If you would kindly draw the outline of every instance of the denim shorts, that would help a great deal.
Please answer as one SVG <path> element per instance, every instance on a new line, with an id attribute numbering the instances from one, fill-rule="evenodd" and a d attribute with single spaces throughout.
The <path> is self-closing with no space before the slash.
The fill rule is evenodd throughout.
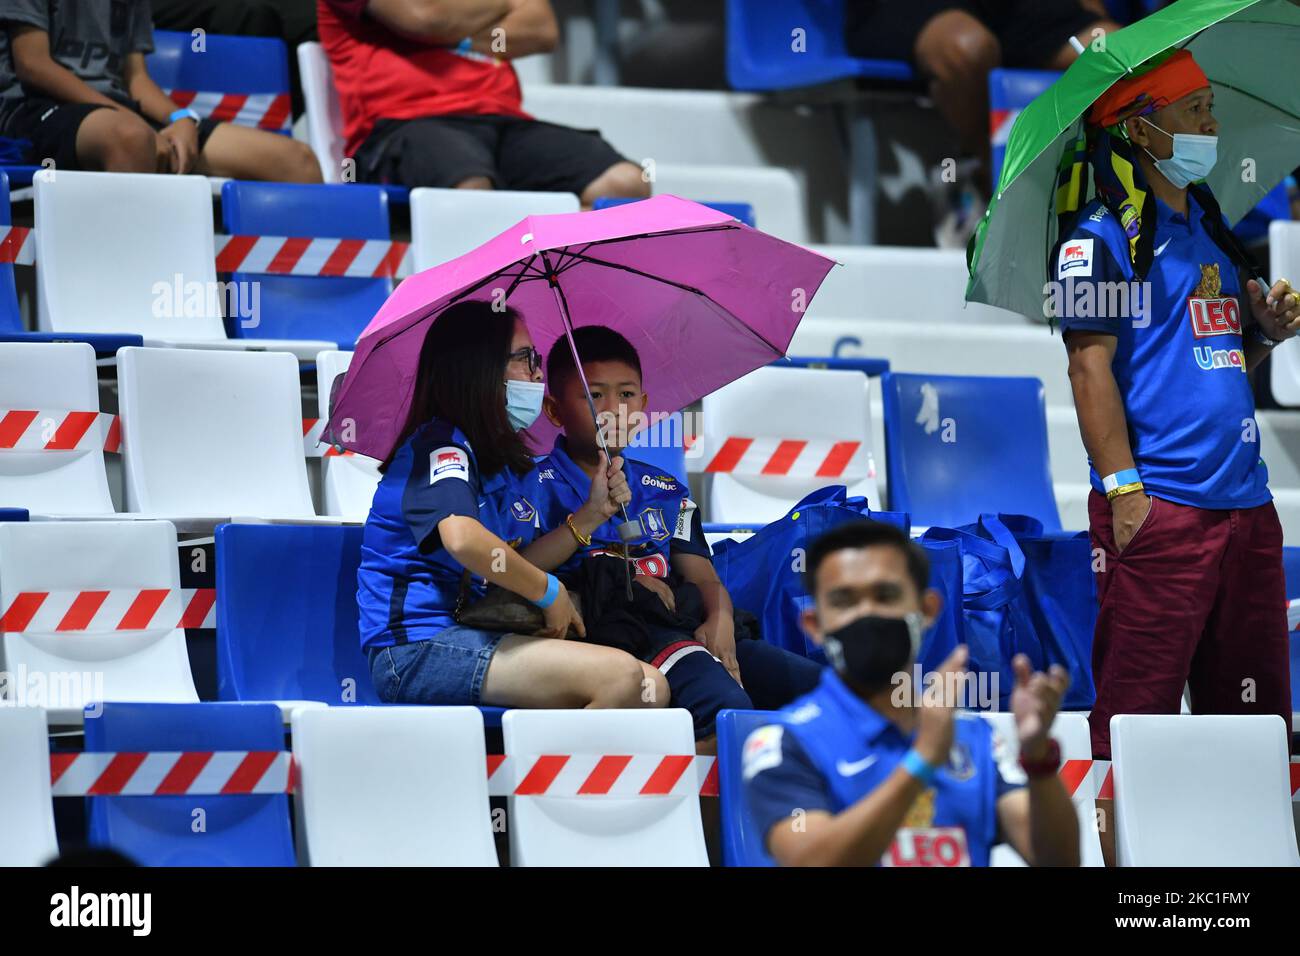
<path id="1" fill-rule="evenodd" d="M 430 638 L 388 647 L 369 649 L 369 658 L 372 680 L 380 699 L 388 703 L 444 705 L 480 705 L 482 686 L 492 657 L 506 632 L 478 630 L 454 624 Z"/>

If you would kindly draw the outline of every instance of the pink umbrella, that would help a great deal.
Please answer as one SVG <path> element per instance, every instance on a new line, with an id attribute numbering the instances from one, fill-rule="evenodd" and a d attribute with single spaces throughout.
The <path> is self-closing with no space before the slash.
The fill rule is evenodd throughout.
<path id="1" fill-rule="evenodd" d="M 362 334 L 332 409 L 324 440 L 382 460 L 394 449 L 412 400 L 420 351 L 429 325 L 445 307 L 464 299 L 506 302 L 521 314 L 543 355 L 571 328 L 601 323 L 618 331 L 639 351 L 652 411 L 674 412 L 747 373 L 783 356 L 808 304 L 834 261 L 749 227 L 713 209 L 669 195 L 595 211 L 529 217 L 473 251 L 403 280 Z"/>

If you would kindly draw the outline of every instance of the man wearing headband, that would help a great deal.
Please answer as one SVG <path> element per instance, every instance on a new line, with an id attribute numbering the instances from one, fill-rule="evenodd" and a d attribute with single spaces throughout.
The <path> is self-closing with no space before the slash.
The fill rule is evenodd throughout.
<path id="1" fill-rule="evenodd" d="M 936 691 L 911 687 L 910 678 L 925 632 L 940 612 L 941 596 L 929 587 L 928 561 L 923 550 L 898 528 L 871 520 L 843 524 L 815 541 L 806 555 L 806 585 L 815 603 L 804 615 L 804 628 L 832 662 L 817 688 L 778 713 L 778 720 L 751 733 L 743 748 L 743 775 L 747 800 L 770 853 L 780 865 L 987 866 L 993 844 L 1009 842 L 1030 864 L 1079 865 L 1078 819 L 1058 774 L 1060 751 L 1048 732 L 1070 679 L 1058 664 L 1047 674 L 1032 674 L 1029 659 L 1021 654 L 1012 662 L 1017 681 L 1010 701 L 1017 723 L 1019 761 L 979 716 L 955 710 L 968 650 L 960 645 L 938 669 L 943 681 Z"/>
<path id="2" fill-rule="evenodd" d="M 1070 217 L 1049 260 L 1079 424 L 1091 464 L 1090 531 L 1095 550 L 1100 607 L 1092 652 L 1097 698 L 1090 717 L 1094 757 L 1110 758 L 1109 723 L 1114 714 L 1176 714 L 1186 684 L 1194 713 L 1277 713 L 1289 721 L 1290 695 L 1281 530 L 1267 483 L 1248 372 L 1300 326 L 1300 304 L 1286 279 L 1265 290 L 1252 278 L 1243 288 L 1239 271 L 1249 266 L 1204 180 L 1215 164 L 1220 127 L 1213 114 L 1214 91 L 1189 52 L 1179 50 L 1145 73 L 1124 78 L 1098 99 L 1089 114 L 1090 160 L 1098 197 Z M 1087 194 L 1078 177 L 1060 188 L 1077 196 Z"/>

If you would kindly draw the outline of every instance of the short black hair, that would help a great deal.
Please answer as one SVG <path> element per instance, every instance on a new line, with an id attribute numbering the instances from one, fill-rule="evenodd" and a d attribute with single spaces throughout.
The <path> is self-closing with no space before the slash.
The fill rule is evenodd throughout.
<path id="1" fill-rule="evenodd" d="M 907 533 L 897 526 L 869 519 L 864 519 L 844 523 L 823 534 L 812 543 L 807 552 L 804 575 L 804 585 L 810 595 L 816 594 L 816 574 L 819 567 L 830 555 L 841 550 L 860 549 L 878 546 L 893 547 L 902 553 L 906 561 L 908 575 L 916 586 L 918 595 L 923 595 L 929 586 L 930 574 L 928 558 L 923 548 L 910 539 Z"/>
<path id="2" fill-rule="evenodd" d="M 643 373 L 638 352 L 623 335 L 609 327 L 594 325 L 575 329 L 573 333 L 574 343 L 583 363 L 602 361 L 621 361 L 635 369 L 639 379 Z M 575 363 L 566 336 L 561 335 L 551 347 L 546 362 L 546 385 L 552 396 L 558 396 L 575 371 Z"/>

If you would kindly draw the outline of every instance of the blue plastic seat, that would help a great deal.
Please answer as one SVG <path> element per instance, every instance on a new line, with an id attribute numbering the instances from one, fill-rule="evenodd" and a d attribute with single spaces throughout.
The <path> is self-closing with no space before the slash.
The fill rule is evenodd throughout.
<path id="1" fill-rule="evenodd" d="M 9 507 L 0 507 L 0 521 L 11 521 L 24 522 L 29 520 L 29 514 L 26 509 Z"/>
<path id="2" fill-rule="evenodd" d="M 791 356 L 787 355 L 771 364 L 775 365 L 802 368 L 859 371 L 870 378 L 882 375 L 890 370 L 890 363 L 888 359 L 867 357 L 837 357 Z"/>
<path id="3" fill-rule="evenodd" d="M 777 864 L 765 849 L 764 837 L 752 815 L 745 795 L 742 768 L 743 747 L 746 739 L 756 729 L 772 722 L 776 714 L 770 711 L 723 709 L 716 719 L 717 739 L 717 760 L 720 801 L 721 833 L 724 865 L 730 867 L 772 867 Z"/>
<path id="4" fill-rule="evenodd" d="M 234 181 L 222 185 L 223 222 L 228 234 L 390 240 L 387 196 L 381 187 L 363 184 L 329 185 L 287 184 Z M 341 349 L 349 349 L 392 291 L 388 278 L 302 276 L 232 273 L 231 281 L 260 283 L 260 320 L 256 327 L 246 328 L 237 320 L 229 322 L 229 334 L 236 337 L 261 338 L 322 339 L 337 341 Z"/>
<path id="5" fill-rule="evenodd" d="M 633 437 L 631 443 L 624 453 L 628 457 L 661 470 L 666 474 L 685 482 L 687 475 L 683 434 L 680 425 L 681 419 L 662 418 Z"/>
<path id="6" fill-rule="evenodd" d="M 740 202 L 701 202 L 700 204 L 729 215 L 752 228 L 757 226 L 752 204 Z M 593 209 L 598 210 L 640 201 L 639 199 L 620 197 L 600 197 L 593 201 Z"/>
<path id="7" fill-rule="evenodd" d="M 882 380 L 890 510 L 910 512 L 914 526 L 953 527 L 974 521 L 984 512 L 1031 515 L 1041 521 L 1046 532 L 1062 530 L 1051 479 L 1043 386 L 1038 378 L 957 376 L 887 373 Z"/>
<path id="8" fill-rule="evenodd" d="M 1060 77 L 1062 73 L 1051 71 L 997 68 L 990 71 L 988 80 L 990 115 L 992 169 L 993 183 L 998 182 L 1005 155 L 1007 138 L 1014 120 L 1023 109 Z"/>
<path id="9" fill-rule="evenodd" d="M 908 82 L 916 78 L 907 60 L 876 60 L 855 58 L 847 53 L 844 40 L 845 0 L 726 0 L 726 64 L 728 80 L 733 90 L 770 91 L 817 85 L 843 79 L 867 79 Z M 803 50 L 795 50 L 795 30 L 803 30 Z"/>
<path id="10" fill-rule="evenodd" d="M 290 132 L 291 112 L 288 55 L 285 43 L 278 38 L 205 34 L 203 50 L 195 50 L 195 40 L 189 32 L 154 31 L 155 50 L 146 58 L 148 72 L 156 84 L 169 94 L 175 91 L 222 94 L 235 98 L 250 94 L 270 95 L 276 97 L 274 108 L 259 122 L 247 122 L 248 117 L 218 113 L 217 117 L 286 134 Z M 193 105 L 202 116 L 210 114 L 201 101 Z M 225 106 L 238 103 L 233 98 Z"/>
<path id="11" fill-rule="evenodd" d="M 287 794 L 145 797 L 87 797 L 89 836 L 92 845 L 112 847 L 142 864 L 152 866 L 295 866 Z M 104 703 L 102 716 L 85 720 L 85 748 L 87 752 L 284 751 L 284 727 L 279 709 L 273 704 L 229 703 L 161 704 L 155 703 Z"/>

